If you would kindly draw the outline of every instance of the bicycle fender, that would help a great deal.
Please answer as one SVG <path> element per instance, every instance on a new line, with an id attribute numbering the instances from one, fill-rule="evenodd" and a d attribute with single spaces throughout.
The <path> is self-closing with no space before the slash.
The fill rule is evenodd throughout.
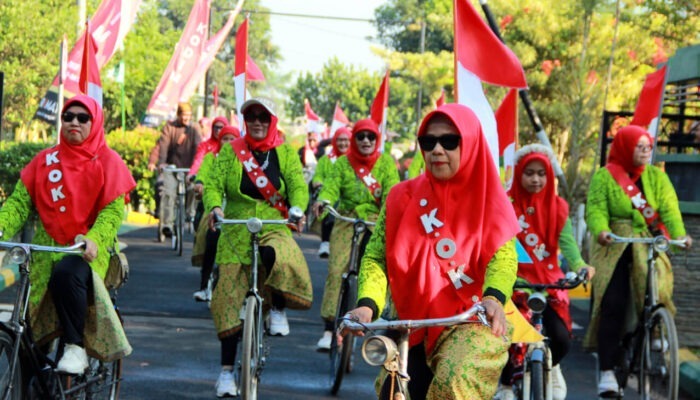
<path id="1" fill-rule="evenodd" d="M 537 348 L 532 351 L 530 358 L 531 363 L 532 362 L 536 362 L 543 363 L 545 358 L 543 349 Z"/>

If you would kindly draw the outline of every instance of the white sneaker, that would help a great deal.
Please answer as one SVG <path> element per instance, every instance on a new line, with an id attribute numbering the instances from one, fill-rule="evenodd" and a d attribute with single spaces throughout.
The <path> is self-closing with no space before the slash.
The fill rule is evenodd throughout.
<path id="1" fill-rule="evenodd" d="M 333 335 L 332 331 L 324 331 L 323 336 L 318 340 L 317 345 L 317 349 L 320 350 L 330 350 L 331 344 L 331 342 Z"/>
<path id="2" fill-rule="evenodd" d="M 75 344 L 67 344 L 64 349 L 64 353 L 57 365 L 56 371 L 69 374 L 82 374 L 88 366 L 88 358 L 85 349 Z"/>
<path id="3" fill-rule="evenodd" d="M 238 395 L 238 388 L 237 388 L 233 373 L 232 371 L 222 370 L 217 380 L 216 385 L 216 394 L 218 398 L 227 397 L 233 397 Z"/>
<path id="4" fill-rule="evenodd" d="M 209 300 L 209 296 L 206 289 L 202 290 L 201 290 L 194 292 L 193 297 L 196 301 L 200 302 L 204 302 Z"/>
<path id="5" fill-rule="evenodd" d="M 321 258 L 328 258 L 329 256 L 329 242 L 325 241 L 321 243 L 318 252 L 318 256 Z"/>
<path id="6" fill-rule="evenodd" d="M 558 364 L 552 368 L 551 372 L 552 394 L 552 400 L 565 400 L 567 393 L 567 388 L 565 380 L 561 371 L 560 365 Z"/>
<path id="7" fill-rule="evenodd" d="M 499 384 L 498 389 L 494 397 L 493 396 L 493 400 L 515 400 L 515 395 L 512 389 L 512 386 L 507 386 Z"/>
<path id="8" fill-rule="evenodd" d="M 269 331 L 270 335 L 277 336 L 287 336 L 290 331 L 288 322 L 285 311 L 281 310 L 271 309 L 268 316 L 269 320 L 268 323 Z"/>
<path id="9" fill-rule="evenodd" d="M 610 392 L 615 393 L 619 393 L 619 386 L 613 370 L 606 370 L 601 372 L 600 378 L 598 386 L 598 391 L 599 395 Z"/>

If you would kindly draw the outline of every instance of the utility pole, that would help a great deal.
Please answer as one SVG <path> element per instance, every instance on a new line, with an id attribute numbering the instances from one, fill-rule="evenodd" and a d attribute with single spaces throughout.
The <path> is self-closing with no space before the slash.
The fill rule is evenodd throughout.
<path id="1" fill-rule="evenodd" d="M 203 85 L 204 87 L 204 92 L 203 97 L 204 101 L 203 106 L 203 117 L 208 117 L 208 103 L 209 73 L 209 69 L 207 69 L 205 73 Z M 212 33 L 213 11 L 213 7 L 210 7 L 209 12 L 209 19 L 207 39 L 211 38 Z"/>
<path id="2" fill-rule="evenodd" d="M 422 68 L 421 71 L 421 76 L 419 80 L 419 87 L 417 99 L 416 112 L 416 120 L 417 126 L 420 125 L 421 117 L 422 103 L 423 85 Z M 420 54 L 423 55 L 425 50 L 425 38 L 426 28 L 425 15 L 421 20 L 420 50 Z"/>
<path id="3" fill-rule="evenodd" d="M 79 18 L 77 26 L 77 30 L 78 36 L 79 36 L 85 26 L 85 22 L 87 18 L 87 15 L 86 0 L 76 0 L 76 1 L 78 8 L 78 16 Z"/>

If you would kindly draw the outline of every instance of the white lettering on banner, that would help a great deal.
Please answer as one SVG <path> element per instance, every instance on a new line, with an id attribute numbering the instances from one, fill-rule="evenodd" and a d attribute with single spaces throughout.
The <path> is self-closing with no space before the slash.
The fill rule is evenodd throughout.
<path id="1" fill-rule="evenodd" d="M 268 180 L 266 176 L 260 176 L 256 178 L 256 182 L 255 183 L 258 188 L 263 188 L 268 184 Z"/>
<path id="2" fill-rule="evenodd" d="M 96 28 L 92 33 L 93 38 L 94 40 L 98 46 L 98 48 L 102 48 L 104 44 L 112 33 L 112 31 L 108 30 L 107 30 L 105 26 L 102 25 Z"/>
<path id="3" fill-rule="evenodd" d="M 57 169 L 55 169 L 50 171 L 48 177 L 50 182 L 55 183 L 59 182 L 62 178 L 62 171 Z"/>
<path id="4" fill-rule="evenodd" d="M 369 186 L 370 186 L 377 182 L 376 181 L 371 174 L 370 174 L 363 176 L 363 180 L 366 185 Z"/>
<path id="5" fill-rule="evenodd" d="M 456 289 L 459 289 L 463 286 L 461 282 L 465 282 L 466 284 L 470 284 L 475 281 L 463 272 L 466 266 L 467 265 L 463 264 L 453 270 L 448 271 L 448 274 L 452 282 Z"/>
<path id="6" fill-rule="evenodd" d="M 169 80 L 175 82 L 175 83 L 179 83 L 180 79 L 182 78 L 182 74 L 178 72 L 174 71 L 170 74 L 169 79 Z"/>
<path id="7" fill-rule="evenodd" d="M 642 193 L 640 192 L 635 195 L 635 196 L 631 198 L 631 200 L 635 208 L 641 208 L 645 206 L 646 204 L 646 200 L 642 197 Z"/>
<path id="8" fill-rule="evenodd" d="M 280 194 L 279 193 L 275 193 L 274 195 L 269 198 L 269 202 L 273 205 L 274 205 L 281 201 L 282 198 Z"/>
<path id="9" fill-rule="evenodd" d="M 531 233 L 527 235 L 526 234 L 525 240 L 526 244 L 530 246 L 535 246 L 539 241 L 537 234 Z"/>
<path id="10" fill-rule="evenodd" d="M 438 228 L 443 227 L 444 223 L 435 217 L 438 209 L 434 208 L 429 214 L 424 214 L 420 216 L 421 222 L 427 234 L 433 232 L 433 226 Z"/>
<path id="11" fill-rule="evenodd" d="M 248 160 L 244 161 L 243 164 L 246 169 L 246 172 L 249 172 L 256 168 L 257 168 L 257 164 L 256 164 L 253 156 L 251 156 Z"/>
<path id="12" fill-rule="evenodd" d="M 49 166 L 53 164 L 59 163 L 59 161 L 57 157 L 58 153 L 58 151 L 54 151 L 56 152 L 48 153 L 47 152 L 46 157 L 45 162 L 46 160 L 46 165 Z"/>
<path id="13" fill-rule="evenodd" d="M 65 196 L 62 192 L 63 185 L 61 185 L 56 188 L 52 188 L 51 191 L 52 198 L 54 202 L 58 201 L 58 200 L 66 198 L 65 197 Z"/>
<path id="14" fill-rule="evenodd" d="M 540 261 L 541 261 L 545 258 L 549 257 L 550 253 L 546 251 L 544 242 L 538 246 L 534 247 L 533 252 L 538 259 Z"/>
<path id="15" fill-rule="evenodd" d="M 203 23 L 199 23 L 196 29 L 196 32 L 203 36 L 207 34 L 208 30 L 208 25 Z"/>
<path id="16" fill-rule="evenodd" d="M 195 36 L 191 36 L 189 41 L 191 45 L 196 47 L 197 45 L 198 47 L 201 42 L 201 37 L 199 36 L 193 35 Z"/>
<path id="17" fill-rule="evenodd" d="M 521 230 L 524 230 L 530 227 L 530 225 L 526 222 L 525 221 L 525 217 L 524 215 L 520 215 L 518 219 L 518 220 Z"/>
<path id="18" fill-rule="evenodd" d="M 436 251 L 439 257 L 444 259 L 448 259 L 452 257 L 456 252 L 456 245 L 453 240 L 446 238 L 442 238 L 436 245 Z"/>
<path id="19" fill-rule="evenodd" d="M 192 47 L 187 47 L 184 49 L 183 56 L 183 57 L 188 59 L 192 57 L 194 53 L 194 49 L 190 48 Z M 183 65 L 182 66 L 181 64 L 179 69 L 182 69 Z"/>

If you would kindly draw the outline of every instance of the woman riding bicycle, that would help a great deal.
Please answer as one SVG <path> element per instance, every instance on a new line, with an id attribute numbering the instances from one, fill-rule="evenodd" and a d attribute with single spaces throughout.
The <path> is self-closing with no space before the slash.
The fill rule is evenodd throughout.
<path id="1" fill-rule="evenodd" d="M 447 328 L 438 327 L 414 331 L 410 338 L 408 372 L 412 379 L 408 382 L 411 399 L 489 399 L 496 391 L 499 375 L 507 360 L 510 342 L 501 337 L 510 330 L 502 305 L 511 295 L 517 269 L 517 259 L 514 238 L 519 229 L 517 220 L 503 188 L 478 119 L 470 109 L 460 104 L 446 104 L 427 114 L 418 131 L 418 140 L 426 162 L 426 172 L 414 179 L 397 184 L 390 192 L 382 208 L 375 231 L 367 247 L 360 270 L 358 307 L 350 312 L 349 317 L 364 323 L 376 319 L 384 306 L 388 287 L 400 319 L 420 319 L 452 316 L 468 309 L 477 301 L 482 301 L 492 328 L 477 324 L 468 324 Z"/>
<path id="2" fill-rule="evenodd" d="M 533 144 L 522 147 L 515 155 L 515 166 L 513 184 L 508 193 L 520 225 L 521 230 L 517 236 L 520 243 L 528 254 L 530 261 L 518 263 L 518 277 L 532 283 L 555 283 L 565 276 L 559 265 L 558 257 L 560 248 L 572 272 L 586 267 L 590 278 L 595 274 L 595 268 L 586 265 L 582 258 L 573 235 L 572 225 L 569 216 L 569 207 L 565 200 L 556 194 L 555 177 L 552 166 L 553 154 L 546 146 Z M 570 303 L 567 290 L 549 289 L 548 305 L 543 314 L 543 322 L 552 356 L 552 400 L 565 400 L 567 391 L 565 381 L 559 364 L 571 348 L 572 323 L 569 309 Z M 501 386 L 496 397 L 501 400 L 515 399 L 512 390 L 513 365 L 508 363 L 501 376 Z M 514 301 L 520 306 L 518 296 L 514 296 Z"/>
<path id="3" fill-rule="evenodd" d="M 332 148 L 329 154 L 323 156 L 319 159 L 311 184 L 314 191 L 318 190 L 331 176 L 332 170 L 337 160 L 349 150 L 352 133 L 347 127 L 342 127 L 337 129 L 332 139 Z M 321 242 L 318 253 L 321 258 L 325 258 L 329 257 L 330 247 L 329 243 L 334 223 L 334 216 L 328 215 L 322 219 L 321 230 Z"/>
<path id="4" fill-rule="evenodd" d="M 354 126 L 348 154 L 335 163 L 330 179 L 326 180 L 314 208 L 315 215 L 320 215 L 324 200 L 333 205 L 339 202 L 338 211 L 343 215 L 356 217 L 370 221 L 375 221 L 389 191 L 400 180 L 393 158 L 388 154 L 379 152 L 381 135 L 375 122 L 370 119 L 359 120 Z M 326 350 L 330 349 L 336 311 L 342 276 L 346 270 L 350 255 L 353 232 L 353 224 L 342 221 L 336 221 L 331 235 L 329 263 L 321 309 L 321 316 L 324 321 L 324 333 L 316 347 Z M 360 257 L 373 229 L 369 228 L 361 242 Z"/>
<path id="5" fill-rule="evenodd" d="M 200 289 L 193 294 L 193 298 L 197 301 L 209 301 L 211 295 L 208 291 L 208 283 L 213 267 L 219 233 L 218 229 L 213 231 L 209 229 L 209 213 L 204 214 L 204 207 L 203 202 L 199 201 L 197 215 L 202 215 L 201 219 L 195 218 L 196 230 L 191 260 L 193 266 L 200 266 Z M 234 139 L 240 137 L 240 132 L 238 128 L 228 125 L 228 120 L 224 117 L 216 117 L 212 124 L 212 134 L 211 138 L 199 146 L 188 176 L 190 181 L 195 180 L 193 189 L 196 197 L 201 200 L 205 180 L 215 157 L 219 152 L 223 143 L 228 143 Z"/>
<path id="6" fill-rule="evenodd" d="M 287 210 L 291 207 L 306 209 L 308 201 L 308 188 L 303 176 L 301 164 L 295 151 L 278 136 L 277 119 L 271 102 L 261 99 L 249 99 L 241 108 L 245 123 L 246 136 L 233 141 L 230 146 L 223 146 L 208 176 L 203 196 L 206 209 L 226 219 L 245 219 L 253 217 L 264 219 L 282 219 L 287 217 Z M 216 260 L 219 267 L 219 278 L 212 297 L 211 309 L 221 346 L 221 359 L 222 371 L 217 382 L 217 396 L 237 395 L 232 372 L 242 325 L 239 315 L 247 291 L 251 259 L 250 250 L 250 236 L 244 225 L 225 225 L 222 230 L 218 245 Z M 286 336 L 290 331 L 284 308 L 309 309 L 312 301 L 312 287 L 307 263 L 289 228 L 283 225 L 264 226 L 260 236 L 261 275 L 266 276 L 265 287 L 271 291 L 269 321 L 269 334 Z"/>
<path id="7" fill-rule="evenodd" d="M 40 220 L 32 243 L 53 246 L 65 246 L 85 241 L 85 249 L 82 256 L 40 252 L 34 253 L 30 277 L 32 285 L 29 308 L 32 333 L 37 343 L 43 344 L 60 336 L 63 347 L 62 356 L 57 365 L 57 371 L 73 374 L 81 374 L 88 366 L 86 349 L 104 361 L 115 360 L 131 353 L 131 348 L 103 281 L 108 268 L 111 249 L 116 245 L 117 231 L 124 217 L 125 196 L 135 187 L 135 182 L 121 157 L 107 146 L 104 133 L 102 109 L 96 101 L 88 96 L 78 95 L 67 101 L 60 116 L 62 120 L 59 144 L 40 152 L 21 172 L 20 180 L 0 211 L 0 236 L 9 239 L 21 230 L 28 218 L 36 210 Z"/>
<path id="8" fill-rule="evenodd" d="M 588 193 L 586 222 L 593 238 L 598 239 L 591 247 L 591 263 L 598 267 L 598 272 L 592 281 L 593 289 L 592 317 L 584 341 L 584 347 L 591 351 L 597 351 L 601 374 L 598 389 L 599 393 L 618 392 L 619 388 L 613 369 L 617 360 L 627 312 L 640 312 L 644 302 L 647 268 L 647 247 L 643 244 L 609 246 L 612 242 L 609 232 L 625 237 L 648 237 L 662 234 L 670 238 L 686 238 L 689 248 L 693 240 L 686 234 L 675 191 L 668 177 L 661 169 L 649 164 L 654 140 L 643 128 L 629 125 L 620 129 L 613 140 L 606 167 L 598 170 L 593 176 Z M 673 292 L 673 277 L 670 262 L 666 254 L 661 253 L 656 261 L 657 277 L 660 300 L 673 314 L 675 310 L 671 297 Z M 636 310 L 629 309 L 630 299 L 634 299 Z"/>

